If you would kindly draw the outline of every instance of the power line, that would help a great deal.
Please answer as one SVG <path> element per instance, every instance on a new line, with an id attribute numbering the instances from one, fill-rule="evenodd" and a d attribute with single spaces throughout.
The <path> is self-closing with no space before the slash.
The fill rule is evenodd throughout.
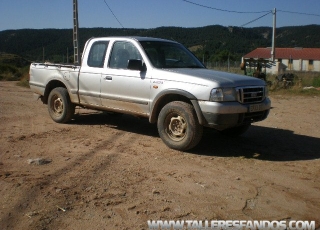
<path id="1" fill-rule="evenodd" d="M 257 12 L 251 11 L 246 12 L 244 11 L 237 11 L 222 9 L 217 8 L 204 5 L 199 4 L 188 0 L 182 0 L 182 1 L 198 6 L 214 10 L 226 12 L 233 13 L 241 13 L 245 14 L 245 13 L 249 14 L 260 13 L 265 13 L 270 11 L 261 11 Z M 305 15 L 314 16 L 320 17 L 320 15 L 319 14 L 305 13 L 301 12 L 297 12 L 282 10 L 278 10 L 278 12 L 282 12 L 286 13 L 297 14 Z"/>
<path id="2" fill-rule="evenodd" d="M 111 13 L 112 13 L 114 17 L 118 22 L 121 26 L 123 29 L 124 27 L 121 22 L 120 22 L 116 16 L 113 12 L 112 10 L 107 3 L 106 0 L 104 0 L 105 3 L 109 9 Z"/>
<path id="3" fill-rule="evenodd" d="M 305 15 L 312 16 L 316 16 L 320 17 L 320 15 L 316 14 L 305 13 L 299 12 L 295 12 L 280 10 L 276 11 L 279 12 L 281 12 L 295 14 Z M 262 16 L 247 23 L 240 26 L 241 27 L 243 27 L 262 18 L 263 17 L 271 13 L 270 11 L 269 13 L 268 13 L 264 15 L 262 15 Z"/>
<path id="4" fill-rule="evenodd" d="M 278 12 L 282 12 L 286 13 L 297 14 L 303 15 L 314 16 L 320 17 L 320 15 L 318 14 L 305 13 L 301 12 L 295 12 L 282 10 L 278 10 Z"/>
<path id="5" fill-rule="evenodd" d="M 203 5 L 190 1 L 186 0 L 182 0 L 182 1 L 195 5 L 206 8 L 219 11 L 227 12 L 232 13 L 248 14 L 252 14 L 265 13 L 270 11 L 264 11 L 254 12 L 236 11 L 221 9 L 217 8 Z"/>
<path id="6" fill-rule="evenodd" d="M 253 20 L 249 21 L 249 22 L 242 25 L 239 27 L 243 27 L 258 20 L 262 18 L 271 13 L 272 12 L 268 12 L 268 13 L 261 16 Z"/>
<path id="7" fill-rule="evenodd" d="M 240 26 L 241 27 L 243 27 L 264 17 L 269 14 L 272 13 L 270 10 L 266 11 L 261 11 L 257 12 L 249 11 L 248 12 L 242 11 L 237 11 L 222 9 L 217 8 L 204 5 L 199 4 L 188 0 L 182 0 L 182 1 L 198 6 L 213 10 L 226 12 L 231 13 L 249 14 L 263 13 L 267 13 L 251 21 Z M 297 14 L 303 15 L 314 16 L 320 17 L 320 15 L 318 14 L 307 13 L 299 12 L 295 12 L 282 10 L 278 10 L 278 12 L 282 12 L 286 13 Z"/>

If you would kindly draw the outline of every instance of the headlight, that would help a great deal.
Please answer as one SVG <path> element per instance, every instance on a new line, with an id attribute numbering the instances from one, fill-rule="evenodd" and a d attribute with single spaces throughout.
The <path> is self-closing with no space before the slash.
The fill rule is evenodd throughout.
<path id="1" fill-rule="evenodd" d="M 221 101 L 236 101 L 237 99 L 237 94 L 235 89 L 233 88 L 215 88 L 211 90 L 210 97 L 210 101 L 220 102 Z"/>

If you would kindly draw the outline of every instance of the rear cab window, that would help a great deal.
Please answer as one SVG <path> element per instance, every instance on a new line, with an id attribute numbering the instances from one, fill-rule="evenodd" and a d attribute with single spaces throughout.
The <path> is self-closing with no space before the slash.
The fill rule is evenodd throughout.
<path id="1" fill-rule="evenodd" d="M 90 67 L 94 67 L 103 68 L 107 49 L 109 44 L 109 41 L 97 41 L 92 44 L 89 54 L 87 62 L 87 65 Z"/>

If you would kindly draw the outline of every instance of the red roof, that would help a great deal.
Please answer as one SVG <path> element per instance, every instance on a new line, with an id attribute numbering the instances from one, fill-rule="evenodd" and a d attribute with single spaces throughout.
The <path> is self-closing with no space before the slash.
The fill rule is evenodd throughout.
<path id="1" fill-rule="evenodd" d="M 308 60 L 320 60 L 320 48 L 303 48 L 297 47 L 299 48 L 276 48 L 275 53 L 275 58 L 278 59 L 292 59 L 299 60 L 297 59 Z M 262 58 L 267 59 L 271 58 L 271 49 L 270 47 L 268 48 L 258 48 L 245 55 L 244 58 Z"/>

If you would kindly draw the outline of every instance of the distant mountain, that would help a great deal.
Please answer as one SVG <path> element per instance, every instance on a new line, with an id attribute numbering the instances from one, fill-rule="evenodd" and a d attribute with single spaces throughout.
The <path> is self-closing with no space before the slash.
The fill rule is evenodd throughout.
<path id="1" fill-rule="evenodd" d="M 91 37 L 112 36 L 141 36 L 156 37 L 174 40 L 180 42 L 189 48 L 201 59 L 205 54 L 206 59 L 215 60 L 221 60 L 225 59 L 226 55 L 236 60 L 240 60 L 240 57 L 258 47 L 271 47 L 272 27 L 266 27 L 247 28 L 233 27 L 225 27 L 217 25 L 195 28 L 167 27 L 161 27 L 153 29 L 126 29 L 104 28 L 83 28 L 79 29 L 81 50 L 83 49 L 85 41 Z M 0 53 L 9 53 L 18 55 L 30 61 L 42 61 L 43 59 L 55 62 L 66 62 L 68 57 L 72 61 L 73 50 L 72 33 L 72 29 L 43 29 L 39 30 L 33 29 L 22 29 L 20 30 L 10 30 L 0 31 Z M 276 29 L 276 47 L 305 47 L 311 48 L 320 47 L 320 25 L 310 25 L 306 26 L 282 27 Z"/>

